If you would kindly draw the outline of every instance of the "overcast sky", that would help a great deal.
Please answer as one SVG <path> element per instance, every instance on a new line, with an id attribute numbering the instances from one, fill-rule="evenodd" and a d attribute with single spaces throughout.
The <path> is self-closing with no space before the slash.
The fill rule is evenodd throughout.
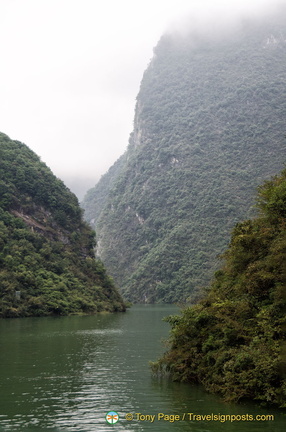
<path id="1" fill-rule="evenodd" d="M 199 24 L 212 19 L 216 10 L 220 16 L 234 16 L 242 11 L 258 13 L 275 4 L 273 0 L 95 0 L 0 0 L 0 131 L 28 145 L 66 184 L 81 199 L 88 188 L 93 187 L 100 177 L 126 149 L 130 132 L 132 131 L 135 102 L 143 73 L 152 57 L 154 47 L 163 33 L 170 28 L 179 28 L 188 16 Z"/>

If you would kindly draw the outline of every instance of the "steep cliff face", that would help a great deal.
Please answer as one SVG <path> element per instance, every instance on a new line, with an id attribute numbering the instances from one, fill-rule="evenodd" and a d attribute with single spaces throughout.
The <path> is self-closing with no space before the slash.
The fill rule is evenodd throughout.
<path id="1" fill-rule="evenodd" d="M 98 253 L 128 300 L 150 302 L 184 300 L 197 289 L 208 282 L 217 264 L 217 256 L 227 244 L 232 226 L 238 221 L 250 216 L 256 188 L 263 180 L 281 169 L 286 155 L 286 144 L 284 136 L 286 107 L 285 68 L 286 55 L 285 12 L 283 7 L 278 15 L 268 16 L 266 20 L 250 20 L 214 39 L 198 32 L 185 35 L 171 34 L 163 36 L 154 51 L 154 57 L 144 75 L 137 101 L 134 126 L 127 151 L 119 163 L 119 169 L 112 168 L 86 197 L 83 203 L 89 221 L 94 221 L 99 245 Z M 104 200 L 99 202 L 98 196 L 104 196 Z"/>
<path id="2" fill-rule="evenodd" d="M 94 258 L 94 234 L 84 221 L 77 199 L 37 156 L 25 145 L 17 141 L 12 141 L 5 134 L 0 134 L 0 317 L 34 316 L 83 312 L 90 313 L 103 310 L 124 310 L 124 304 L 111 279 L 107 276 L 103 264 Z"/>

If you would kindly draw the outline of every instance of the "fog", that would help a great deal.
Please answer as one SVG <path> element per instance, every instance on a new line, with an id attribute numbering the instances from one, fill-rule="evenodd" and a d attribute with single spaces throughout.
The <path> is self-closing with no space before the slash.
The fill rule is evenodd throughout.
<path id="1" fill-rule="evenodd" d="M 213 0 L 215 1 L 205 0 L 193 0 L 193 6 L 182 16 L 178 17 L 171 22 L 168 27 L 168 31 L 177 31 L 184 34 L 194 30 L 203 34 L 214 30 L 218 32 L 222 32 L 230 29 L 234 26 L 239 26 L 243 23 L 245 19 L 258 19 L 266 17 L 270 14 L 275 13 L 281 6 L 286 4 L 285 0 L 251 0 L 247 1 L 243 0 L 239 1 Z"/>
<path id="2" fill-rule="evenodd" d="M 211 35 L 240 24 L 242 18 L 266 16 L 277 8 L 284 1 L 266 0 L 232 1 L 211 0 L 107 0 L 103 2 L 92 0 L 0 0 L 1 25 L 0 30 L 0 54 L 1 58 L 0 77 L 0 131 L 27 144 L 81 199 L 88 188 L 93 187 L 100 177 L 126 149 L 132 128 L 136 98 L 143 73 L 152 57 L 153 48 L 165 31 L 188 32 L 191 25 L 192 30 Z"/>

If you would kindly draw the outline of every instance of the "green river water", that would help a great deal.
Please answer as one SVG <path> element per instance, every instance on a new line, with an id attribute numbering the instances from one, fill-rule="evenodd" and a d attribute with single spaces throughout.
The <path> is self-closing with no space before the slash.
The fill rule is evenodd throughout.
<path id="1" fill-rule="evenodd" d="M 155 378 L 151 376 L 148 361 L 157 359 L 164 349 L 162 338 L 168 337 L 169 325 L 161 320 L 164 316 L 177 313 L 178 309 L 174 306 L 162 305 L 142 305 L 134 306 L 124 314 L 102 314 L 94 316 L 79 316 L 52 318 L 33 318 L 6 320 L 0 320 L 0 432 L 34 431 L 59 432 L 129 431 L 191 431 L 198 432 L 221 431 L 258 432 L 262 431 L 281 432 L 285 430 L 286 416 L 278 410 L 261 408 L 251 403 L 236 405 L 225 404 L 218 397 L 205 393 L 202 388 Z M 110 410 L 119 413 L 119 421 L 115 424 L 107 423 L 105 417 Z M 193 415 L 210 416 L 204 419 Z M 225 416 L 232 416 L 232 420 Z"/>

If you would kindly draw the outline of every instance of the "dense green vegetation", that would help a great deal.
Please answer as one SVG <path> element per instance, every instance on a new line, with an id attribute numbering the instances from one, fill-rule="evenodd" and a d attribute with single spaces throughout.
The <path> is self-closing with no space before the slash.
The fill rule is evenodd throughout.
<path id="1" fill-rule="evenodd" d="M 277 16 L 268 16 L 266 20 L 252 19 L 215 37 L 209 37 L 199 32 L 186 35 L 168 34 L 163 36 L 154 52 L 154 57 L 144 75 L 137 101 L 133 133 L 126 153 L 88 194 L 83 203 L 87 220 L 95 223 L 98 242 L 97 252 L 121 289 L 124 296 L 134 302 L 170 302 L 188 299 L 191 293 L 208 283 L 218 264 L 217 255 L 223 251 L 229 241 L 231 229 L 235 223 L 251 216 L 256 187 L 263 181 L 281 170 L 286 156 L 286 142 L 284 137 L 286 108 L 286 39 L 284 35 L 286 14 L 283 8 Z"/>
<path id="2" fill-rule="evenodd" d="M 51 314 L 62 315 L 81 312 L 90 313 L 106 310 L 111 311 L 124 310 L 124 305 L 110 277 L 108 277 L 102 263 L 94 258 L 95 234 L 82 219 L 82 211 L 79 206 L 77 199 L 37 156 L 25 145 L 17 141 L 13 141 L 1 132 L 0 137 L 0 317 L 38 316 Z"/>
<path id="3" fill-rule="evenodd" d="M 126 152 L 120 157 L 108 171 L 100 180 L 100 188 L 95 187 L 87 191 L 85 196 L 83 205 L 85 209 L 85 219 L 89 221 L 92 226 L 100 216 L 101 211 L 105 206 L 107 202 L 110 189 L 111 185 L 113 181 L 120 173 L 125 163 Z"/>
<path id="4" fill-rule="evenodd" d="M 168 371 L 175 380 L 202 383 L 208 391 L 220 393 L 228 401 L 237 401 L 244 398 L 251 398 L 262 402 L 286 407 L 286 238 L 286 169 L 282 174 L 265 183 L 259 190 L 259 207 L 261 211 L 259 217 L 239 223 L 235 226 L 229 247 L 223 256 L 225 262 L 223 267 L 215 273 L 215 278 L 204 298 L 194 306 L 185 309 L 180 316 L 172 316 L 167 319 L 172 327 L 169 350 L 158 362 L 153 364 L 153 371 Z"/>

